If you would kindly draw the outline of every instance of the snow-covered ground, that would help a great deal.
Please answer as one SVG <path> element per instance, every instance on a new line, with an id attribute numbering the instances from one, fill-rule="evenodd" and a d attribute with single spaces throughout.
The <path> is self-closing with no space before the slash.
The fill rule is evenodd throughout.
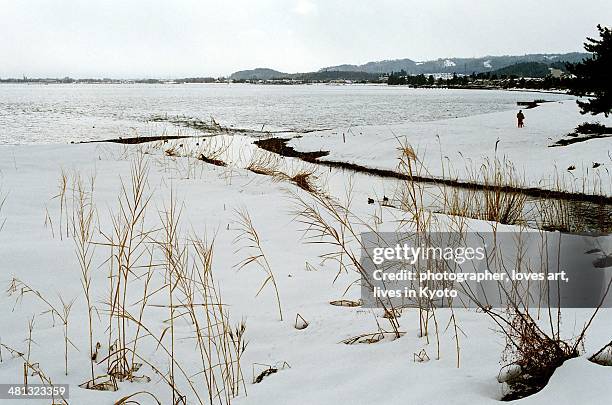
<path id="1" fill-rule="evenodd" d="M 531 187 L 555 188 L 559 182 L 565 189 L 578 191 L 612 193 L 612 178 L 609 170 L 612 166 L 612 141 L 608 138 L 594 139 L 561 147 L 548 147 L 573 131 L 576 126 L 586 121 L 611 125 L 612 117 L 581 115 L 574 100 L 543 103 L 534 109 L 523 110 L 526 117 L 524 128 L 516 128 L 515 110 L 421 123 L 409 123 L 393 126 L 353 127 L 320 132 L 291 140 L 289 144 L 299 151 L 329 150 L 330 154 L 322 159 L 350 162 L 369 167 L 393 169 L 397 167 L 397 147 L 406 142 L 413 146 L 431 176 L 450 176 L 467 180 L 488 159 L 508 159 Z M 593 170 L 594 162 L 603 164 Z M 572 165 L 576 169 L 567 171 Z"/>
<path id="2" fill-rule="evenodd" d="M 417 310 L 405 310 L 398 322 L 405 335 L 395 341 L 372 344 L 344 345 L 341 340 L 389 326 L 380 310 L 329 305 L 330 300 L 359 298 L 359 287 L 346 288 L 359 277 L 354 272 L 343 273 L 336 279 L 338 265 L 320 258 L 330 247 L 305 243 L 303 227 L 296 219 L 294 193 L 307 199 L 309 194 L 287 181 L 280 181 L 244 170 L 254 150 L 248 138 L 236 136 L 231 149 L 241 153 L 222 157 L 231 164 L 221 168 L 191 158 L 165 156 L 164 151 L 173 145 L 181 155 L 213 140 L 196 139 L 142 146 L 103 144 L 0 146 L 0 186 L 6 200 L 0 212 L 0 224 L 7 219 L 0 233 L 1 281 L 6 288 L 14 276 L 42 294 L 50 303 L 61 309 L 59 295 L 66 301 L 76 299 L 69 316 L 69 335 L 68 376 L 64 375 L 64 330 L 48 311 L 49 307 L 31 293 L 17 299 L 18 292 L 1 297 L 0 338 L 1 348 L 0 380 L 3 384 L 23 382 L 23 359 L 10 354 L 6 346 L 27 354 L 54 383 L 70 383 L 70 404 L 110 404 L 122 397 L 140 391 L 152 392 L 163 404 L 171 403 L 171 390 L 147 363 L 136 374 L 151 377 L 151 382 L 120 382 L 118 392 L 91 391 L 77 387 L 91 374 L 88 347 L 87 313 L 73 237 L 59 236 L 72 216 L 72 190 L 67 191 L 69 207 L 60 208 L 58 193 L 62 171 L 72 178 L 79 172 L 85 182 L 95 176 L 94 200 L 97 208 L 95 242 L 105 242 L 101 232 L 112 232 L 111 215 L 117 213 L 121 181 L 130 185 L 130 165 L 139 150 L 148 152 L 143 156 L 149 167 L 147 194 L 152 195 L 148 216 L 150 223 L 159 225 L 159 214 L 168 208 L 173 198 L 181 208 L 181 238 L 197 236 L 214 241 L 213 271 L 233 324 L 245 320 L 248 345 L 241 361 L 248 395 L 242 389 L 234 404 L 470 404 L 496 404 L 504 393 L 497 379 L 505 340 L 489 317 L 475 310 L 456 309 L 460 362 L 457 368 L 457 344 L 449 310 L 437 310 L 440 337 L 439 352 L 435 333 L 420 338 Z M 574 163 L 577 177 L 583 175 L 582 169 L 596 160 L 610 166 L 610 140 L 600 139 L 561 148 L 546 148 L 582 121 L 573 102 L 545 104 L 526 113 L 526 128 L 517 130 L 512 113 L 499 113 L 398 127 L 350 128 L 343 144 L 341 131 L 312 134 L 292 141 L 298 150 L 331 150 L 329 159 L 350 161 L 374 167 L 393 168 L 397 166 L 397 137 L 406 137 L 417 149 L 434 175 L 440 175 L 440 152 L 455 162 L 460 155 L 477 165 L 484 156 L 493 156 L 496 139 L 500 139 L 497 153 L 510 159 L 534 182 Z M 612 310 L 603 309 L 589 330 L 582 356 L 565 362 L 542 391 L 519 402 L 527 404 L 606 404 L 612 397 L 612 369 L 589 362 L 587 357 L 611 340 Z M 366 201 L 393 194 L 397 185 L 392 181 L 366 176 L 353 176 L 353 213 L 380 230 L 395 230 L 406 213 Z M 284 319 L 279 321 L 276 299 L 270 283 L 256 296 L 266 274 L 252 265 L 239 270 L 235 267 L 250 254 L 240 249 L 236 209 L 249 211 L 278 286 Z M 94 341 L 100 341 L 102 354 L 108 351 L 104 301 L 108 301 L 108 247 L 97 245 L 92 262 L 92 294 L 94 306 Z M 202 393 L 201 362 L 189 321 L 181 318 L 175 322 L 175 356 Z M 288 173 L 303 168 L 315 170 L 328 193 L 343 200 L 351 175 L 290 161 L 283 166 Z M 149 328 L 169 346 L 168 314 L 163 297 L 154 296 L 143 317 Z M 167 357 L 152 339 L 142 338 L 138 352 L 165 374 L 171 367 Z M 563 311 L 562 333 L 566 337 L 577 336 L 592 310 Z M 278 366 L 280 370 L 254 385 L 251 380 L 261 372 L 259 364 Z M 134 312 L 144 291 L 137 280 L 128 300 Z M 198 403 L 183 378 L 177 376 L 177 384 L 189 403 Z M 301 331 L 293 327 L 298 312 L 310 325 Z M 492 224 L 470 220 L 468 226 L 486 231 Z M 430 361 L 415 362 L 415 354 L 425 351 Z M 139 403 L 154 403 L 150 397 L 138 396 Z M 97 376 L 105 372 L 103 364 L 95 366 Z M 30 345 L 28 323 L 34 319 Z"/>

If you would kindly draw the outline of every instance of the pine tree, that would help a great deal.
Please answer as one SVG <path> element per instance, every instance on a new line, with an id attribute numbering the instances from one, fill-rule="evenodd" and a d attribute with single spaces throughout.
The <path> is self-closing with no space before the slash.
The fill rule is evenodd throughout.
<path id="1" fill-rule="evenodd" d="M 595 115 L 602 113 L 607 117 L 612 111 L 612 29 L 599 25 L 597 26 L 601 39 L 588 38 L 584 45 L 585 50 L 593 54 L 592 58 L 586 59 L 579 63 L 567 65 L 568 71 L 577 77 L 572 82 L 570 93 L 581 97 L 587 95 L 593 95 L 593 98 L 586 101 L 577 100 L 577 102 L 581 109 L 582 114 L 588 113 Z"/>

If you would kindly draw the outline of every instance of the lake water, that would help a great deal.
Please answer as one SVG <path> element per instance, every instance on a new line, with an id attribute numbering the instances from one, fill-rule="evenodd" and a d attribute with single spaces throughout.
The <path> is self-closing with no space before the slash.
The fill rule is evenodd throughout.
<path id="1" fill-rule="evenodd" d="M 168 123 L 150 122 L 151 118 L 159 115 L 180 116 L 208 120 L 212 117 L 223 125 L 254 129 L 283 130 L 307 130 L 329 128 L 343 128 L 360 125 L 385 125 L 426 121 L 516 109 L 516 102 L 540 98 L 554 100 L 569 98 L 564 95 L 481 90 L 417 89 L 379 85 L 305 85 L 287 86 L 236 84 L 149 85 L 145 84 L 107 85 L 64 84 L 58 85 L 20 84 L 0 84 L 0 143 L 9 144 L 40 143 L 67 143 L 71 141 L 96 140 L 121 137 L 159 135 L 163 134 L 176 135 L 178 131 L 186 131 Z"/>

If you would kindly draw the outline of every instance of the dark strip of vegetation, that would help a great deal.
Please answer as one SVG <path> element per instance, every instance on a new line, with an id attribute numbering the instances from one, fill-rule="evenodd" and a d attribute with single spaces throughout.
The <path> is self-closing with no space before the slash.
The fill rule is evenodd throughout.
<path id="1" fill-rule="evenodd" d="M 494 89 L 510 89 L 515 88 L 540 90 L 561 89 L 565 90 L 570 88 L 572 84 L 572 79 L 568 77 L 558 77 L 548 76 L 541 78 L 531 78 L 521 77 L 514 75 L 500 75 L 490 72 L 467 75 L 458 75 L 455 73 L 450 77 L 439 77 L 436 79 L 433 75 L 425 76 L 424 74 L 414 75 L 410 75 L 403 71 L 398 72 L 393 72 L 388 76 L 387 84 L 392 85 L 405 85 L 413 87 L 429 87 L 458 88 L 475 89 L 479 88 Z"/>
<path id="2" fill-rule="evenodd" d="M 486 190 L 492 187 L 472 182 L 452 179 L 448 179 L 415 175 L 411 176 L 392 170 L 367 167 L 359 164 L 332 160 L 319 160 L 319 158 L 329 155 L 329 151 L 301 152 L 285 144 L 291 139 L 287 138 L 267 138 L 269 139 L 255 141 L 254 144 L 263 149 L 287 157 L 294 157 L 308 162 L 335 168 L 339 168 L 386 178 L 394 178 L 402 180 L 411 180 L 417 182 L 428 183 L 461 188 L 469 190 Z M 612 204 L 612 196 L 607 196 L 556 190 L 548 190 L 535 187 L 495 186 L 500 192 L 521 193 L 530 197 L 556 199 L 575 201 L 591 202 L 599 204 Z"/>
<path id="3" fill-rule="evenodd" d="M 107 142 L 125 144 L 138 144 L 163 140 L 165 141 L 170 140 L 174 140 L 187 138 L 191 138 L 193 136 L 179 136 L 181 135 L 173 136 L 162 135 L 158 136 L 154 136 L 134 137 L 123 138 L 121 137 L 112 139 L 83 141 L 77 143 L 94 143 Z"/>
<path id="4" fill-rule="evenodd" d="M 566 138 L 563 138 L 548 146 L 551 147 L 566 146 L 573 144 L 587 141 L 593 139 L 612 137 L 612 128 L 598 123 L 594 123 L 584 122 L 575 128 L 574 132 L 566 135 Z"/>

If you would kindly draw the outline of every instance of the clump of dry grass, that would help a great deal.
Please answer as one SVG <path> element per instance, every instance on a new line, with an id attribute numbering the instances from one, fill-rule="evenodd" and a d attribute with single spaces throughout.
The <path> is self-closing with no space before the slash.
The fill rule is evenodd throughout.
<path id="1" fill-rule="evenodd" d="M 535 204 L 537 216 L 536 220 L 537 226 L 544 230 L 557 230 L 563 232 L 570 232 L 575 229 L 574 215 L 572 214 L 569 201 L 560 199 L 539 199 Z"/>
<path id="2" fill-rule="evenodd" d="M 110 248 L 109 269 L 109 278 L 110 285 L 108 302 L 106 304 L 108 308 L 108 348 L 114 352 L 107 359 L 108 374 L 120 381 L 131 378 L 133 373 L 133 366 L 128 359 L 129 349 L 128 330 L 129 326 L 128 305 L 127 301 L 130 282 L 134 277 L 134 267 L 139 258 L 143 257 L 147 251 L 146 242 L 152 231 L 144 228 L 144 221 L 151 195 L 147 193 L 147 180 L 148 166 L 142 156 L 131 164 L 131 184 L 126 184 L 122 179 L 121 186 L 121 193 L 118 200 L 119 212 L 112 220 L 113 230 L 112 234 L 101 233 L 105 240 L 100 245 Z M 92 376 L 92 383 L 96 377 Z"/>
<path id="3" fill-rule="evenodd" d="M 405 175 L 405 179 L 400 182 L 398 195 L 400 200 L 400 208 L 411 216 L 403 220 L 404 224 L 408 222 L 417 232 L 421 232 L 429 228 L 432 218 L 431 212 L 427 210 L 425 201 L 426 195 L 424 186 L 414 179 L 420 177 L 428 171 L 419 159 L 416 152 L 411 145 L 406 142 L 398 139 L 400 145 L 398 149 L 400 153 L 398 167 L 399 172 Z"/>
<path id="4" fill-rule="evenodd" d="M 523 215 L 525 203 L 527 198 L 525 194 L 511 190 L 517 190 L 524 187 L 525 181 L 519 177 L 512 163 L 504 158 L 502 162 L 496 158 L 492 163 L 488 159 L 481 167 L 481 175 L 480 179 L 483 185 L 484 203 L 483 211 L 485 219 L 498 222 L 504 224 L 518 224 L 524 222 Z"/>
<path id="5" fill-rule="evenodd" d="M 247 391 L 242 370 L 242 358 L 247 346 L 245 321 L 233 324 L 213 275 L 213 244 L 194 236 L 188 237 L 182 233 L 180 211 L 171 191 L 171 201 L 158 215 L 158 222 L 150 214 L 152 193 L 148 185 L 148 164 L 144 153 L 135 153 L 128 181 L 122 181 L 115 212 L 111 211 L 111 232 L 100 229 L 94 198 L 94 180 L 86 181 L 77 173 L 71 178 L 62 171 L 62 187 L 56 198 L 60 199 L 61 232 L 74 240 L 88 322 L 80 326 L 87 335 L 87 348 L 76 348 L 69 335 L 69 318 L 75 301 L 59 298 L 61 304 L 56 304 L 20 280 L 14 278 L 9 287 L 9 293 L 17 295 L 18 301 L 31 294 L 46 306 L 54 321 L 59 319 L 63 328 L 65 373 L 68 374 L 69 345 L 86 354 L 89 378 L 79 386 L 85 389 L 115 391 L 125 382 L 150 382 L 151 378 L 147 373 L 154 373 L 170 388 L 173 405 L 184 404 L 188 401 L 201 404 L 230 404 L 234 397 Z M 149 309 L 154 298 L 157 305 L 167 309 L 168 317 L 161 332 L 150 325 Z M 29 322 L 27 349 L 21 354 L 26 361 L 24 369 L 45 376 L 29 358 L 34 348 L 33 321 Z M 94 300 L 93 292 L 104 288 L 94 275 L 96 269 L 106 270 L 107 298 L 100 308 Z M 117 403 L 132 403 L 147 396 L 159 403 L 158 399 L 144 389 L 118 399 Z M 196 343 L 200 366 L 193 370 L 193 350 L 185 350 L 185 340 Z M 186 321 L 189 329 L 181 328 L 181 337 L 177 336 L 176 323 Z M 103 248 L 108 251 L 108 257 L 100 264 L 96 263 Z M 98 328 L 94 316 L 106 318 L 106 324 Z M 152 359 L 148 351 L 153 346 L 158 353 Z M 191 354 L 186 359 L 182 353 Z"/>
<path id="6" fill-rule="evenodd" d="M 255 363 L 253 365 L 253 374 L 252 383 L 256 384 L 260 383 L 267 377 L 277 373 L 281 370 L 283 370 L 287 368 L 291 368 L 289 364 L 285 361 L 274 364 L 275 365 Z M 258 373 L 255 372 L 255 366 L 257 366 L 261 371 Z"/>
<path id="7" fill-rule="evenodd" d="M 233 138 L 225 136 L 217 136 L 204 139 L 194 152 L 198 159 L 210 164 L 223 167 L 227 166 L 226 162 L 230 156 L 228 156 L 233 144 Z"/>
<path id="8" fill-rule="evenodd" d="M 304 190 L 311 193 L 320 192 L 320 188 L 316 185 L 317 179 L 315 166 L 302 164 L 296 168 L 288 168 L 283 158 L 278 155 L 265 151 L 257 150 L 252 156 L 250 161 L 246 168 L 253 173 L 272 177 L 276 181 L 286 181 L 294 184 Z"/>
<path id="9" fill-rule="evenodd" d="M 203 381 L 207 389 L 210 404 L 219 397 L 228 405 L 234 396 L 239 394 L 241 386 L 245 389 L 241 368 L 241 358 L 246 348 L 244 337 L 246 326 L 243 321 L 234 328 L 229 324 L 229 315 L 223 304 L 215 283 L 212 270 L 213 256 L 213 245 L 194 236 L 188 244 L 181 241 L 179 231 L 180 211 L 177 210 L 175 201 L 171 201 L 164 211 L 160 213 L 162 225 L 163 238 L 155 243 L 161 250 L 164 256 L 165 292 L 168 296 L 169 326 L 165 332 L 169 337 L 169 353 L 172 359 L 169 377 L 170 381 L 175 381 L 175 374 L 181 370 L 179 363 L 174 361 L 175 355 L 175 320 L 186 316 L 191 322 L 200 357 Z"/>
<path id="10" fill-rule="evenodd" d="M 436 242 L 430 238 L 432 234 L 438 231 L 436 218 L 427 207 L 428 194 L 429 192 L 419 179 L 425 177 L 431 177 L 425 165 L 419 158 L 417 153 L 409 143 L 398 139 L 400 151 L 398 169 L 404 175 L 404 179 L 400 183 L 398 192 L 400 203 L 400 209 L 408 213 L 407 217 L 400 220 L 398 232 L 405 231 L 412 232 L 414 240 L 410 242 L 418 245 L 435 246 Z M 430 324 L 433 323 L 437 345 L 437 358 L 440 358 L 440 340 L 438 322 L 436 315 L 436 307 L 440 304 L 429 298 L 419 296 L 415 301 L 419 312 L 419 336 L 425 337 L 429 344 L 429 336 Z M 455 317 L 452 299 L 442 303 L 451 310 L 451 316 L 448 324 L 453 328 L 456 352 L 457 368 L 460 364 L 460 345 L 459 340 L 460 330 Z M 465 231 L 465 218 L 460 216 L 451 218 L 451 225 L 460 234 Z M 423 268 L 417 267 L 416 271 L 417 279 L 422 271 L 440 272 L 436 262 L 428 261 Z M 398 318 L 402 313 L 392 308 L 385 310 L 385 317 L 391 317 Z M 427 285 L 428 288 L 436 289 L 448 287 L 434 283 L 434 285 Z M 441 186 L 438 192 L 444 196 L 444 190 Z"/>
<path id="11" fill-rule="evenodd" d="M 282 159 L 279 155 L 269 152 L 258 149 L 253 152 L 247 165 L 246 169 L 254 173 L 264 175 L 275 177 L 276 173 L 281 172 L 281 167 L 283 163 Z"/>
<path id="12" fill-rule="evenodd" d="M 506 159 L 500 160 L 496 157 L 493 161 L 486 159 L 479 169 L 470 171 L 468 183 L 474 184 L 461 187 L 440 187 L 442 206 L 442 211 L 447 214 L 452 215 L 498 222 L 504 224 L 524 224 L 527 195 L 519 191 L 525 187 L 525 181 L 519 175 L 511 162 Z"/>
<path id="13" fill-rule="evenodd" d="M 402 331 L 398 337 L 395 333 L 389 332 L 381 331 L 379 332 L 369 333 L 363 334 L 353 337 L 342 340 L 341 342 L 347 345 L 364 344 L 373 344 L 383 342 L 389 342 L 395 340 L 400 336 L 406 334 Z"/>
<path id="14" fill-rule="evenodd" d="M 179 155 L 177 149 L 173 146 L 166 149 L 164 151 L 165 156 L 172 157 L 178 157 Z"/>
<path id="15" fill-rule="evenodd" d="M 197 158 L 197 159 L 209 164 L 211 164 L 217 166 L 223 167 L 227 166 L 227 163 L 222 160 L 207 157 L 203 154 L 200 154 Z"/>
<path id="16" fill-rule="evenodd" d="M 316 187 L 311 180 L 313 176 L 314 172 L 310 171 L 301 171 L 289 177 L 291 182 L 292 182 L 302 189 L 311 193 L 316 191 Z"/>

